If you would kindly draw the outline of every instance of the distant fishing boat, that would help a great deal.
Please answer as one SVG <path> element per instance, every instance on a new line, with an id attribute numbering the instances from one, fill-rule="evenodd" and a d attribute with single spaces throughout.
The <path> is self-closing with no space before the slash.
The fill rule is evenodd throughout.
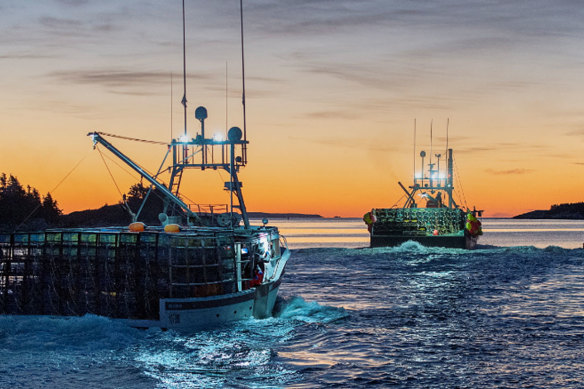
<path id="1" fill-rule="evenodd" d="M 53 315 L 70 316 L 92 314 L 114 318 L 135 327 L 189 330 L 211 327 L 246 318 L 265 318 L 271 316 L 290 252 L 277 227 L 267 225 L 267 219 L 260 226 L 251 226 L 237 172 L 247 163 L 247 138 L 245 126 L 245 83 L 243 89 L 244 128 L 230 127 L 226 139 L 205 136 L 206 109 L 198 106 L 194 116 L 200 123 L 200 131 L 194 138 L 187 135 L 186 69 L 183 102 L 185 112 L 185 129 L 183 134 L 170 142 L 165 160 L 171 154 L 173 163 L 163 169 L 164 161 L 158 173 L 165 170 L 170 172 L 169 184 L 165 185 L 157 175 L 150 174 L 111 144 L 102 132 L 89 132 L 94 147 L 103 146 L 150 183 L 152 191 L 164 197 L 164 206 L 159 215 L 161 226 L 147 226 L 137 220 L 143 205 L 133 216 L 134 222 L 127 227 L 54 229 L 38 232 L 18 232 L 0 235 L 0 313 L 18 315 Z M 179 191 L 184 173 L 188 168 L 203 171 L 225 170 L 230 176 L 223 188 L 230 193 L 230 204 L 186 204 Z"/>
<path id="2" fill-rule="evenodd" d="M 453 172 L 453 149 L 447 149 L 447 165 L 445 171 L 440 171 L 440 161 L 441 155 L 437 153 L 437 164 L 430 162 L 425 167 L 424 162 L 426 151 L 419 152 L 422 160 L 422 172 L 414 176 L 413 185 L 409 186 L 409 191 L 401 182 L 397 182 L 405 194 L 405 200 L 402 206 L 387 208 L 375 208 L 365 214 L 363 218 L 368 227 L 371 247 L 390 246 L 396 246 L 408 241 L 414 241 L 426 246 L 433 246 L 472 249 L 476 247 L 478 238 L 482 233 L 481 223 L 478 218 L 482 215 L 482 211 L 463 209 L 455 200 L 453 196 L 454 187 Z"/>

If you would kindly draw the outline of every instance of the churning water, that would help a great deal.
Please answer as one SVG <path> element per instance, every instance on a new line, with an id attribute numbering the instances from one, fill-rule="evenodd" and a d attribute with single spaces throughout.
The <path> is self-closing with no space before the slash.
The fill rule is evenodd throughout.
<path id="1" fill-rule="evenodd" d="M 357 220 L 275 221 L 288 236 L 293 251 L 281 289 L 275 317 L 265 320 L 250 320 L 227 327 L 185 335 L 169 331 L 132 329 L 108 319 L 92 316 L 73 318 L 0 316 L 0 387 L 194 388 L 223 387 L 242 388 L 393 387 L 416 388 L 541 388 L 579 388 L 584 381 L 584 233 L 584 222 L 488 220 L 484 223 L 485 235 L 478 250 L 427 248 L 411 242 L 396 248 L 365 248 L 368 239 Z"/>

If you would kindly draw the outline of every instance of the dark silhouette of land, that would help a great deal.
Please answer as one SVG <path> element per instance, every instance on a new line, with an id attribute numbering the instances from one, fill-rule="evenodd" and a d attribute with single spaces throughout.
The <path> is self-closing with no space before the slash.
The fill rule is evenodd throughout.
<path id="1" fill-rule="evenodd" d="M 584 219 L 584 202 L 577 203 L 568 203 L 552 205 L 549 210 L 536 210 L 512 217 L 515 219 L 572 219 L 577 220 Z"/>
<path id="2" fill-rule="evenodd" d="M 28 186 L 24 188 L 15 176 L 2 173 L 0 176 L 0 231 L 29 230 L 40 230 L 48 227 L 57 225 L 62 215 L 62 211 L 58 207 L 57 201 L 53 199 L 49 192 L 42 198 L 37 189 Z"/>
<path id="3" fill-rule="evenodd" d="M 65 228 L 111 226 L 122 226 L 127 225 L 133 221 L 132 215 L 140 211 L 138 220 L 150 225 L 160 225 L 158 216 L 163 208 L 163 196 L 156 189 L 152 190 L 140 183 L 133 185 L 120 203 L 112 205 L 105 205 L 100 208 L 72 212 L 68 214 L 64 214 L 49 192 L 44 197 L 40 196 L 38 190 L 29 186 L 25 190 L 16 177 L 2 173 L 0 177 L 0 231 L 4 232 L 23 231 L 37 231 L 56 227 Z M 249 212 L 248 217 L 258 219 L 269 218 L 321 218 L 321 216 L 313 214 Z"/>

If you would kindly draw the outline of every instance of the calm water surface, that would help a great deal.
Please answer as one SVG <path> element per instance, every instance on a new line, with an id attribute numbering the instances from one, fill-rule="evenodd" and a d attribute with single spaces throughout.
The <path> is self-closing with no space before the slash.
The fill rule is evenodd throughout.
<path id="1" fill-rule="evenodd" d="M 157 330 L 139 331 L 93 315 L 79 318 L 0 317 L 0 387 L 33 388 L 39 387 L 168 388 L 298 388 L 357 387 L 438 388 L 581 388 L 584 377 L 584 221 L 519 221 L 503 219 L 486 219 L 480 249 L 472 251 L 423 247 L 411 242 L 396 248 L 367 248 L 367 231 L 358 219 L 333 219 L 329 220 L 272 220 L 287 236 L 293 254 L 282 286 L 275 317 L 265 320 L 250 320 L 228 327 L 187 335 Z"/>

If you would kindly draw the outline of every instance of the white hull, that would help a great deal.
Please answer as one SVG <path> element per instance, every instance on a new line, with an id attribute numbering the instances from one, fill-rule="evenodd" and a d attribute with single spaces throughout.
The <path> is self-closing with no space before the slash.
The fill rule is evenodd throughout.
<path id="1" fill-rule="evenodd" d="M 141 328 L 158 327 L 165 329 L 172 329 L 180 331 L 189 331 L 208 328 L 214 328 L 232 322 L 247 319 L 254 317 L 260 319 L 271 317 L 275 305 L 285 265 L 290 256 L 289 250 L 285 250 L 277 261 L 278 265 L 274 280 L 269 280 L 253 288 L 239 292 L 217 296 L 193 298 L 168 298 L 160 300 L 160 320 L 117 319 L 133 327 Z"/>

